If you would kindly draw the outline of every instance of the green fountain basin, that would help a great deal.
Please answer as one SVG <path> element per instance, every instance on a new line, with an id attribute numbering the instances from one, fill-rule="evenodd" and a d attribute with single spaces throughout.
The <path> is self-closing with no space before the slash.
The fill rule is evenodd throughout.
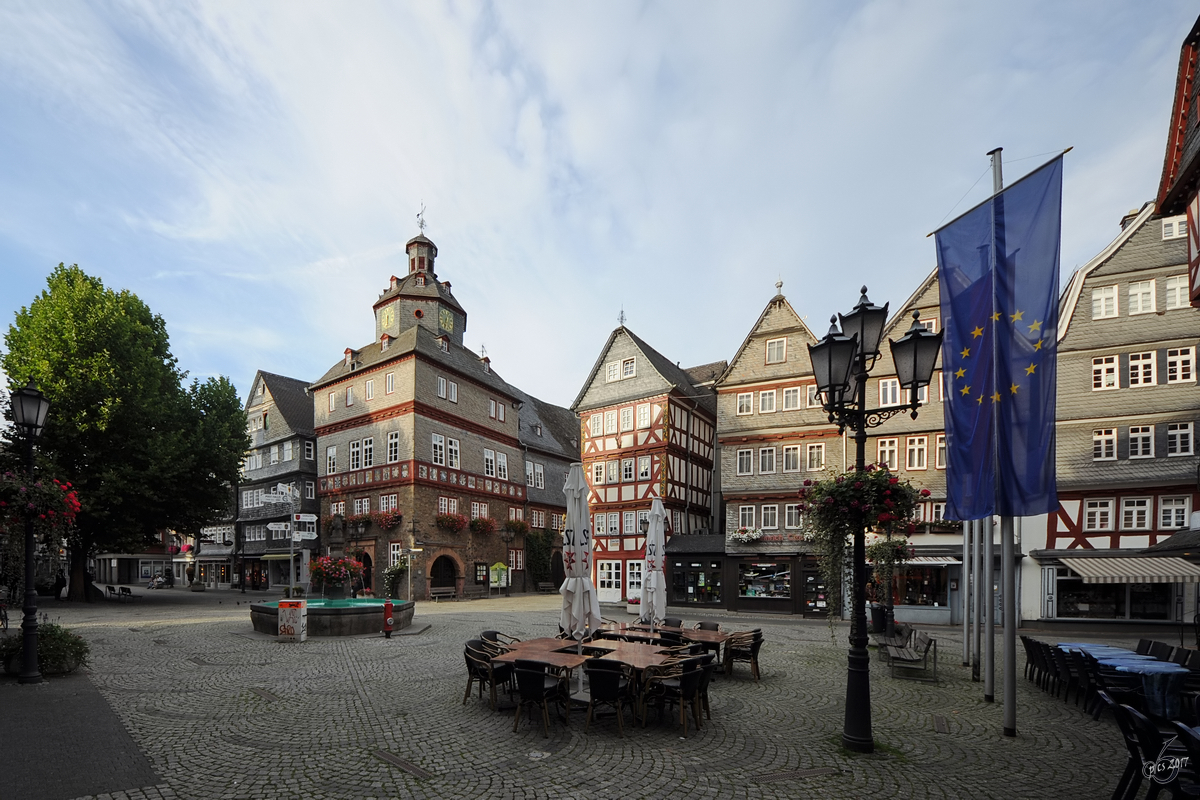
<path id="1" fill-rule="evenodd" d="M 320 598 L 307 599 L 307 630 L 309 636 L 350 636 L 374 634 L 382 632 L 384 623 L 383 599 L 363 598 L 333 600 Z M 251 621 L 255 631 L 271 635 L 278 635 L 278 600 L 251 604 Z M 411 624 L 415 602 L 393 600 L 393 630 L 405 629 Z"/>

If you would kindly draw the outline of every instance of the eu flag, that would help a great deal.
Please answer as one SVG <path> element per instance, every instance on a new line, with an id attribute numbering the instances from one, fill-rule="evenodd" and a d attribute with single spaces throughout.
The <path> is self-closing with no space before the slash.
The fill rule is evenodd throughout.
<path id="1" fill-rule="evenodd" d="M 946 388 L 947 519 L 976 519 L 992 515 L 1023 516 L 1052 512 L 1057 508 L 1055 455 L 1056 356 L 1061 217 L 1062 156 L 1057 157 L 935 233 L 944 334 L 942 357 Z"/>

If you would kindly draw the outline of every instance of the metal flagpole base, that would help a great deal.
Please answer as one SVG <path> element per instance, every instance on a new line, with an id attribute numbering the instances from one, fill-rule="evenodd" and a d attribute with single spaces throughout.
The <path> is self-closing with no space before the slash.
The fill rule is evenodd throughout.
<path id="1" fill-rule="evenodd" d="M 1016 737 L 1017 733 L 1015 728 L 1009 728 L 1005 727 L 1003 730 L 1003 735 L 1009 737 Z"/>

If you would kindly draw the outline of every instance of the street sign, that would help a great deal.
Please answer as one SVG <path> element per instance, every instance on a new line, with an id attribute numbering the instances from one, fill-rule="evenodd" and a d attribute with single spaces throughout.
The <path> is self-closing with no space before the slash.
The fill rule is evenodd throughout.
<path id="1" fill-rule="evenodd" d="M 300 513 L 293 514 L 293 521 L 298 522 L 316 522 L 318 517 L 314 514 Z"/>
<path id="2" fill-rule="evenodd" d="M 317 534 L 314 532 L 297 532 L 293 534 L 293 539 L 297 541 L 304 540 L 312 540 L 317 538 Z"/>
<path id="3" fill-rule="evenodd" d="M 268 523 L 267 528 L 273 531 L 286 531 L 291 529 L 291 522 L 274 522 L 272 523 Z"/>

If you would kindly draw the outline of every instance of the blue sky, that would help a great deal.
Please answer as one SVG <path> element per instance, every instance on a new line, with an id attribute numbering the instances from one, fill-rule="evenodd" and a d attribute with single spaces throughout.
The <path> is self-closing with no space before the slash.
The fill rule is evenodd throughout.
<path id="1" fill-rule="evenodd" d="M 61 260 L 135 293 L 166 319 L 179 364 L 196 376 L 228 374 L 244 395 L 256 368 L 311 380 L 373 335 L 370 305 L 398 272 L 421 205 L 440 253 L 438 270 L 469 313 L 466 344 L 486 350 L 502 377 L 553 403 L 571 403 L 623 307 L 631 329 L 683 366 L 731 358 L 782 278 L 784 292 L 819 336 L 830 313 L 850 309 L 863 282 L 876 302 L 902 303 L 935 264 L 930 231 L 990 192 L 987 151 L 1002 145 L 1010 181 L 1066 146 L 1062 261 L 1064 280 L 1116 235 L 1121 214 L 1153 198 L 1159 180 L 1180 44 L 1198 13 L 1193 3 L 1041 2 L 761 2 L 630 3 L 4 2 L 0 8 L 0 316 L 4 325 L 43 288 L 46 275 Z"/>

